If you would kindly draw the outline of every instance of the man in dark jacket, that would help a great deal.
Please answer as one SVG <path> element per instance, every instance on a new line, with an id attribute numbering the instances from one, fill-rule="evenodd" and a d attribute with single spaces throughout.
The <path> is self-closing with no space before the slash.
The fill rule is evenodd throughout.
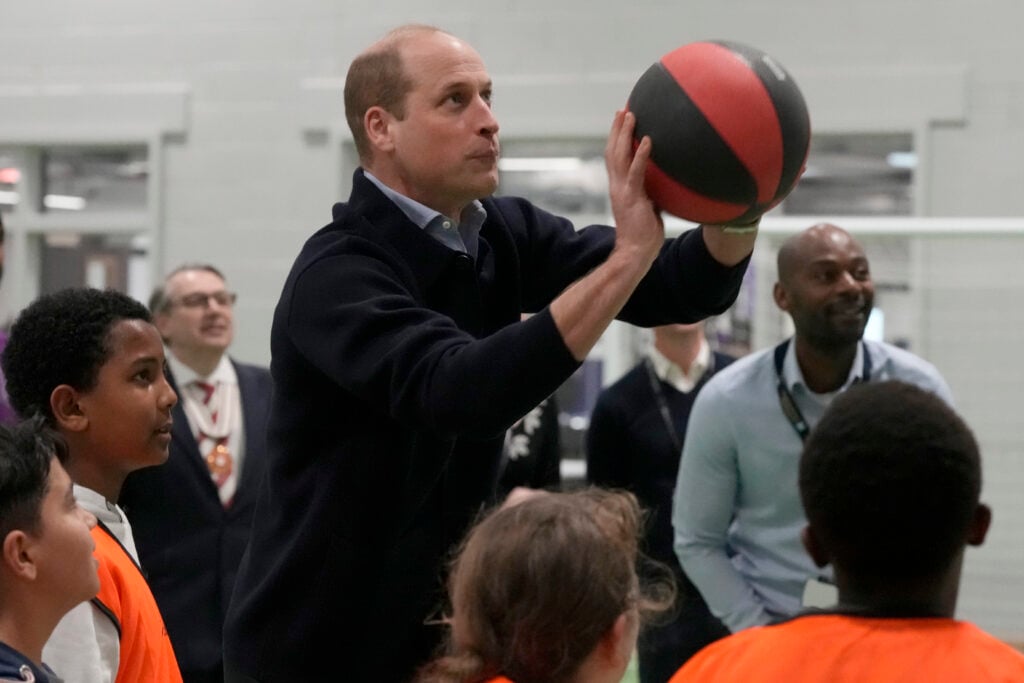
<path id="1" fill-rule="evenodd" d="M 436 28 L 413 26 L 394 30 L 352 62 L 345 87 L 346 113 L 360 157 L 350 200 L 334 207 L 334 221 L 311 237 L 294 263 L 275 313 L 271 342 L 275 392 L 268 430 L 269 469 L 261 490 L 250 543 L 228 613 L 225 635 L 226 680 L 271 682 L 300 680 L 407 681 L 441 640 L 440 609 L 445 556 L 495 487 L 505 430 L 554 391 L 577 367 L 615 316 L 643 325 L 696 320 L 728 308 L 737 293 L 754 240 L 753 226 L 735 234 L 709 226 L 665 242 L 663 225 L 642 187 L 651 145 L 646 138 L 634 152 L 632 114 L 616 114 L 606 153 L 616 230 L 594 226 L 577 233 L 571 224 L 520 199 L 492 198 L 498 179 L 498 125 L 490 106 L 491 80 L 478 54 L 467 44 Z"/>

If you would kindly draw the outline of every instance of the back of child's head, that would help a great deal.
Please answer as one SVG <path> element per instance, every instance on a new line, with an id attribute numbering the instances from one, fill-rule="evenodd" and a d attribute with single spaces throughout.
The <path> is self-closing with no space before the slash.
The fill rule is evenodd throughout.
<path id="1" fill-rule="evenodd" d="M 10 532 L 17 530 L 33 533 L 37 532 L 41 519 L 41 506 L 46 493 L 51 464 L 54 458 L 64 464 L 67 459 L 67 448 L 62 438 L 55 432 L 46 427 L 40 415 L 10 427 L 0 426 L 0 545 Z"/>
<path id="2" fill-rule="evenodd" d="M 501 674 L 519 683 L 568 681 L 619 618 L 635 607 L 642 616 L 668 608 L 674 598 L 672 583 L 650 587 L 639 585 L 637 576 L 638 542 L 643 517 L 633 495 L 590 489 L 578 492 L 542 494 L 491 512 L 470 531 L 452 566 L 449 589 L 452 610 L 449 655 L 428 668 L 423 680 L 479 681 Z"/>
<path id="3" fill-rule="evenodd" d="M 831 552 L 834 564 L 852 576 L 868 579 L 910 579 L 935 575 L 947 568 L 962 551 L 980 498 L 981 470 L 979 449 L 969 427 L 942 399 L 920 388 L 900 382 L 873 382 L 854 387 L 835 399 L 807 441 L 800 464 L 799 482 L 802 500 L 812 531 Z"/>
<path id="4" fill-rule="evenodd" d="M 109 335 L 112 328 L 121 320 L 136 320 L 151 321 L 150 313 L 144 305 L 123 294 L 110 290 L 76 288 L 63 290 L 39 298 L 20 313 L 12 328 L 2 359 L 9 397 L 14 408 L 21 416 L 42 415 L 52 424 L 54 418 L 50 404 L 50 395 L 57 386 L 65 384 L 81 391 L 88 391 L 95 385 L 99 371 L 110 355 Z"/>

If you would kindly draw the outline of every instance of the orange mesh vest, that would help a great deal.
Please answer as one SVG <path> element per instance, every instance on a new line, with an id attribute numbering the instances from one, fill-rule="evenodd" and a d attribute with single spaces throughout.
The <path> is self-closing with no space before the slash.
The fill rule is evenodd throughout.
<path id="1" fill-rule="evenodd" d="M 115 683 L 183 683 L 170 640 L 156 602 L 140 569 L 133 559 L 104 525 L 98 524 L 91 531 L 97 547 L 95 553 L 99 563 L 100 590 L 93 603 L 113 620 L 119 632 L 120 642 L 120 655 Z"/>

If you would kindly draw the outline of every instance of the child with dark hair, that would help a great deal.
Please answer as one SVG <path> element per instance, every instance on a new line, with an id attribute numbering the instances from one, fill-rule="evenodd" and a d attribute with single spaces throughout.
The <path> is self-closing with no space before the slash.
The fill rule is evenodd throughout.
<path id="1" fill-rule="evenodd" d="M 21 415 L 42 415 L 69 443 L 68 472 L 75 484 L 74 494 L 79 504 L 99 519 L 92 532 L 99 562 L 100 591 L 90 602 L 71 610 L 57 626 L 44 651 L 45 658 L 68 683 L 177 683 L 182 680 L 163 621 L 139 565 L 130 525 L 115 501 L 129 472 L 167 461 L 172 407 L 178 399 L 164 376 L 164 351 L 160 336 L 151 322 L 149 311 L 141 304 L 118 292 L 71 288 L 36 300 L 18 316 L 2 358 L 12 404 Z"/>
<path id="2" fill-rule="evenodd" d="M 669 608 L 675 595 L 669 573 L 665 573 L 668 583 L 642 587 L 637 577 L 638 545 L 642 515 L 633 494 L 590 489 L 571 493 L 540 493 L 494 510 L 470 530 L 452 566 L 449 584 L 451 634 L 445 655 L 423 668 L 416 683 L 612 683 L 620 681 L 632 654 L 641 622 L 649 615 Z"/>
<path id="3" fill-rule="evenodd" d="M 902 382 L 870 382 L 854 387 L 837 397 L 809 437 L 800 460 L 799 486 L 808 522 L 802 541 L 817 565 L 833 564 L 840 602 L 833 610 L 805 613 L 784 623 L 742 631 L 705 649 L 680 670 L 670 683 L 716 681 L 812 683 L 894 682 L 973 683 L 1024 681 L 1024 655 L 966 622 L 953 619 L 966 545 L 981 545 L 991 522 L 990 508 L 980 502 L 981 466 L 977 443 L 964 421 L 941 399 L 929 392 Z"/>
<path id="4" fill-rule="evenodd" d="M 11 427 L 0 426 L 0 680 L 36 681 L 42 683 L 58 682 L 52 670 L 42 662 L 43 645 L 63 616 L 72 608 L 95 595 L 99 587 L 91 528 L 97 523 L 95 517 L 77 505 L 73 496 L 71 481 L 63 466 L 67 456 L 66 444 L 47 428 L 40 417 Z"/>

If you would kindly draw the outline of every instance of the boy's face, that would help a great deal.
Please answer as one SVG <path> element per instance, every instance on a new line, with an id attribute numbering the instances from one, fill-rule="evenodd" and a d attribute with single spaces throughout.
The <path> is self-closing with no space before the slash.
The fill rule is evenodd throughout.
<path id="1" fill-rule="evenodd" d="M 89 423 L 86 432 L 93 452 L 109 470 L 126 473 L 145 467 L 164 463 L 167 459 L 172 425 L 171 409 L 177 401 L 177 396 L 166 380 L 164 369 L 165 360 L 161 339 L 154 325 L 142 320 L 121 320 L 110 329 L 107 340 L 110 355 L 98 371 L 96 386 L 78 396 L 78 406 Z"/>
<path id="2" fill-rule="evenodd" d="M 93 555 L 95 543 L 89 530 L 96 525 L 96 517 L 78 506 L 73 496 L 71 479 L 58 460 L 54 457 L 51 461 L 46 493 L 42 501 L 40 513 L 41 520 L 37 533 L 29 535 L 33 538 L 34 559 L 38 568 L 39 576 L 43 581 L 40 585 L 65 598 L 65 611 L 95 596 L 99 590 L 98 563 Z"/>

